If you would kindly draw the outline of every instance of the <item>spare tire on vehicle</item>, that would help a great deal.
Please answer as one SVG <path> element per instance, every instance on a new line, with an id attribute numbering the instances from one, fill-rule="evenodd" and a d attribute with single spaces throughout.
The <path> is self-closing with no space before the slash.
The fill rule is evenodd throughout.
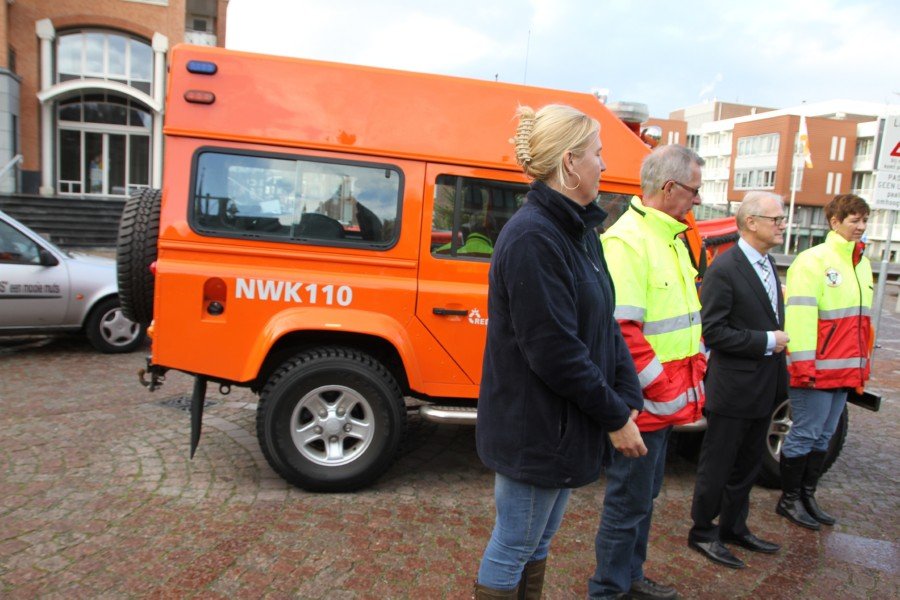
<path id="1" fill-rule="evenodd" d="M 125 204 L 120 222 L 117 246 L 117 263 L 118 293 L 123 314 L 129 319 L 145 326 L 149 325 L 153 317 L 153 303 L 155 279 L 149 267 L 157 258 L 157 241 L 159 229 L 161 190 L 146 188 L 134 191 Z"/>

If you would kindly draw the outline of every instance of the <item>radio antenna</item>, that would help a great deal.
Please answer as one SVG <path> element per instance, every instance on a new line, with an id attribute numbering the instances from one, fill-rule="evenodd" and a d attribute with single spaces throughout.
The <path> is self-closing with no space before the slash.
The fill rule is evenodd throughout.
<path id="1" fill-rule="evenodd" d="M 525 66 L 523 78 L 523 85 L 527 83 L 527 78 L 528 62 L 530 47 L 530 41 L 531 31 L 529 28 L 527 38 L 526 47 L 525 62 Z"/>

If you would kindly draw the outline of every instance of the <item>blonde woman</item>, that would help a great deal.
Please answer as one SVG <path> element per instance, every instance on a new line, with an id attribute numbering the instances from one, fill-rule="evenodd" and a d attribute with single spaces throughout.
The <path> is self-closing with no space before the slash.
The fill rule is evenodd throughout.
<path id="1" fill-rule="evenodd" d="M 571 489 L 598 480 L 607 434 L 618 451 L 634 457 L 647 453 L 633 419 L 642 407 L 641 389 L 631 358 L 613 314 L 616 302 L 596 230 L 607 215 L 594 203 L 604 165 L 597 121 L 570 106 L 550 105 L 537 111 L 521 106 L 515 144 L 517 161 L 532 181 L 526 202 L 501 230 L 493 254 L 489 280 L 489 320 L 476 433 L 479 456 L 495 473 L 496 522 L 479 569 L 476 598 L 540 598 L 550 541 L 560 526 Z"/>

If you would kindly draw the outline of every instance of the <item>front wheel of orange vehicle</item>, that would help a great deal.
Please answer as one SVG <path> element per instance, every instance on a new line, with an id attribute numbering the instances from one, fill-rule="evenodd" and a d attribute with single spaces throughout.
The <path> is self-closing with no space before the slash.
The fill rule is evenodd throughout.
<path id="1" fill-rule="evenodd" d="M 323 492 L 344 492 L 356 490 L 373 482 L 388 468 L 396 455 L 406 428 L 406 411 L 402 394 L 393 376 L 377 361 L 366 354 L 348 348 L 330 347 L 302 353 L 285 362 L 271 377 L 261 392 L 257 415 L 257 433 L 262 452 L 273 469 L 287 481 L 308 491 Z"/>

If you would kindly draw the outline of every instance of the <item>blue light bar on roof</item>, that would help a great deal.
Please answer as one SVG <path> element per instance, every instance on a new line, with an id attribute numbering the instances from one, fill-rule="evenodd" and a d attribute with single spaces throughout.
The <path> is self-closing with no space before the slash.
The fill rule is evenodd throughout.
<path id="1" fill-rule="evenodd" d="M 190 60 L 186 66 L 188 72 L 196 74 L 209 75 L 214 75 L 217 71 L 217 65 L 214 63 L 206 61 Z"/>

